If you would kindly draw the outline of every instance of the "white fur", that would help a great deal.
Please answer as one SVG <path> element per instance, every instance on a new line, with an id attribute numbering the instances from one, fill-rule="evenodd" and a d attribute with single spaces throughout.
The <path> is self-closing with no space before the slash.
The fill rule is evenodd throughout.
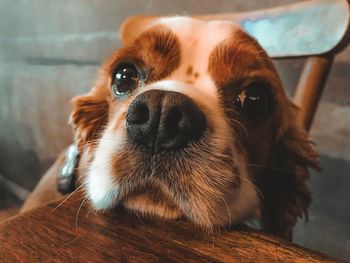
<path id="1" fill-rule="evenodd" d="M 125 141 L 126 137 L 119 129 L 120 134 L 116 134 L 113 130 L 113 125 L 110 125 L 106 130 L 103 135 L 97 148 L 85 182 L 87 186 L 87 193 L 90 200 L 96 209 L 101 210 L 105 210 L 110 208 L 114 206 L 118 200 L 119 190 L 119 186 L 117 182 L 112 179 L 116 178 L 111 169 L 111 165 L 113 153 L 115 153 L 119 151 Z"/>
<path id="2" fill-rule="evenodd" d="M 208 69 L 209 57 L 217 45 L 239 30 L 241 30 L 239 26 L 226 21 L 202 21 L 193 19 L 186 17 L 171 17 L 169 18 L 161 18 L 158 22 L 170 28 L 175 35 L 179 38 L 181 47 L 181 61 L 183 62 L 177 70 L 172 73 L 168 79 L 172 80 L 183 81 L 186 79 L 185 74 L 189 66 L 193 66 L 193 71 L 199 73 L 199 78 L 194 81 L 194 85 L 213 99 L 217 97 L 217 88 L 208 73 Z"/>

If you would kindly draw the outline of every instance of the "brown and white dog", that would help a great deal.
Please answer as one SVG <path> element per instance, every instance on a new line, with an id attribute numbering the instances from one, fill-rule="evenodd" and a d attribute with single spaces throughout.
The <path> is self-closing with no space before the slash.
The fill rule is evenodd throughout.
<path id="1" fill-rule="evenodd" d="M 307 184 L 309 166 L 317 168 L 317 156 L 305 132 L 296 122 L 297 109 L 284 93 L 281 82 L 269 57 L 254 39 L 243 32 L 239 26 L 227 21 L 203 21 L 185 17 L 170 17 L 166 18 L 136 18 L 126 21 L 122 31 L 123 47 L 115 51 L 102 66 L 95 87 L 86 95 L 76 97 L 73 101 L 74 106 L 71 118 L 79 151 L 83 156 L 81 174 L 87 197 L 96 210 L 108 210 L 119 204 L 134 212 L 170 219 L 184 217 L 198 225 L 210 230 L 218 226 L 230 225 L 251 217 L 258 217 L 265 231 L 288 238 L 298 217 L 305 215 L 311 199 Z M 36 195 L 44 192 L 39 189 L 35 191 Z"/>

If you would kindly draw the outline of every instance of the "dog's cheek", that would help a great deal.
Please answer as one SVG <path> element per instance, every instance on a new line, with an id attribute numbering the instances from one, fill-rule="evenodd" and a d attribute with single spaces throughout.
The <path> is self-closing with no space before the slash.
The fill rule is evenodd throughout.
<path id="1" fill-rule="evenodd" d="M 113 169 L 113 165 L 117 162 L 115 155 L 122 151 L 126 139 L 124 130 L 115 130 L 113 123 L 110 123 L 103 133 L 94 153 L 94 157 L 88 170 L 85 182 L 86 187 L 85 189 L 88 197 L 96 210 L 106 210 L 114 207 L 119 200 L 121 189 L 119 174 Z"/>

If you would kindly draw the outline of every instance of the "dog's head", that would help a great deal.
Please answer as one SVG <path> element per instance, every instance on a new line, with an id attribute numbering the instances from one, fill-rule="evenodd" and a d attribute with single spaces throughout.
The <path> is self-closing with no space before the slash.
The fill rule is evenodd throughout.
<path id="1" fill-rule="evenodd" d="M 81 151 L 89 152 L 90 158 L 85 180 L 87 196 L 95 208 L 101 210 L 113 208 L 119 203 L 132 211 L 169 218 L 185 217 L 206 228 L 234 223 L 260 213 L 265 218 L 279 218 L 290 221 L 303 214 L 310 200 L 309 193 L 303 182 L 307 179 L 307 166 L 314 164 L 315 156 L 304 131 L 296 125 L 296 108 L 287 98 L 282 88 L 281 82 L 270 59 L 257 42 L 232 23 L 221 21 L 203 21 L 182 17 L 139 20 L 142 27 L 134 27 L 138 20 L 129 20 L 123 30 L 123 47 L 117 50 L 102 66 L 96 85 L 89 94 L 75 98 L 72 119 L 77 143 Z M 281 209 L 277 216 L 272 216 L 268 209 L 279 208 L 278 199 L 286 203 L 287 209 Z"/>

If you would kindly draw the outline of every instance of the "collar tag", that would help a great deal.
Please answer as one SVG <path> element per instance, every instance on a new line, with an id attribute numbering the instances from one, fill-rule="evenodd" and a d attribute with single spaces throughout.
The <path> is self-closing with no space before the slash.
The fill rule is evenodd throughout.
<path id="1" fill-rule="evenodd" d="M 64 163 L 59 173 L 58 178 L 58 183 L 57 187 L 58 191 L 62 193 L 62 194 L 66 194 L 70 193 L 74 191 L 76 187 L 76 175 L 79 158 L 79 152 L 76 144 L 71 144 L 68 148 L 66 152 L 66 158 Z"/>

